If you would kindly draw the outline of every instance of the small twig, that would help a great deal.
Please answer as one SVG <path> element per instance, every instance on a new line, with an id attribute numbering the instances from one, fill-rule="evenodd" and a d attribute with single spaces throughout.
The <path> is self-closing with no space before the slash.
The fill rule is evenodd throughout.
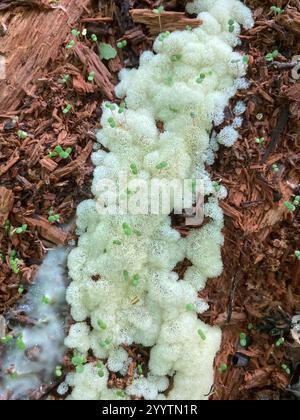
<path id="1" fill-rule="evenodd" d="M 278 69 L 290 69 L 295 67 L 298 63 L 297 61 L 286 63 L 275 61 L 274 61 L 270 64 L 274 67 Z"/>

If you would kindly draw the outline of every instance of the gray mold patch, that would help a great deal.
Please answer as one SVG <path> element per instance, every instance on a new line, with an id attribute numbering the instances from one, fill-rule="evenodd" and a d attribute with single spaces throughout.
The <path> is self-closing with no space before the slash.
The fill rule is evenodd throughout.
<path id="1" fill-rule="evenodd" d="M 0 347 L 0 399 L 28 399 L 31 393 L 38 390 L 43 385 L 49 385 L 54 376 L 54 372 L 57 365 L 61 364 L 65 350 L 64 343 L 65 334 L 64 329 L 64 313 L 66 309 L 65 293 L 66 289 L 66 262 L 70 248 L 56 248 L 48 253 L 38 272 L 34 282 L 24 300 L 16 309 L 17 313 L 26 314 L 26 319 L 30 320 L 29 326 L 16 325 Z"/>

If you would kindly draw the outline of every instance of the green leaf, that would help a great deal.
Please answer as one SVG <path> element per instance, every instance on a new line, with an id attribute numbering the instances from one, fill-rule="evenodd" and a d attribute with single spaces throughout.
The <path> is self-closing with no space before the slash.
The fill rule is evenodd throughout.
<path id="1" fill-rule="evenodd" d="M 104 43 L 100 43 L 99 47 L 100 57 L 102 59 L 107 60 L 114 59 L 117 55 L 117 51 L 109 44 Z"/>
<path id="2" fill-rule="evenodd" d="M 133 175 L 137 175 L 138 173 L 138 169 L 136 164 L 134 163 L 133 162 L 130 166 L 131 171 Z"/>
<path id="3" fill-rule="evenodd" d="M 168 163 L 166 162 L 163 162 L 159 163 L 157 166 L 156 164 L 156 169 L 160 170 L 165 169 L 168 167 Z"/>
<path id="4" fill-rule="evenodd" d="M 131 236 L 132 234 L 132 229 L 127 223 L 123 223 L 122 227 L 124 232 L 126 236 Z"/>
<path id="5" fill-rule="evenodd" d="M 197 330 L 198 334 L 203 341 L 205 341 L 207 337 L 206 336 L 202 330 L 200 329 Z"/>
<path id="6" fill-rule="evenodd" d="M 123 277 L 125 281 L 129 281 L 130 278 L 129 275 L 128 271 L 124 270 L 123 273 Z"/>

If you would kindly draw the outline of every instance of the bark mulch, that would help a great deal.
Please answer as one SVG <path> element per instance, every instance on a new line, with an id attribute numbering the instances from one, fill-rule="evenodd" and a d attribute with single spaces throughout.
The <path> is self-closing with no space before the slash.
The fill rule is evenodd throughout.
<path id="1" fill-rule="evenodd" d="M 0 4 L 0 54 L 11 54 L 6 81 L 0 82 L 0 314 L 8 311 L 21 298 L 20 286 L 28 287 L 47 249 L 64 244 L 75 238 L 72 228 L 76 207 L 80 201 L 90 197 L 90 187 L 93 168 L 90 160 L 95 128 L 99 127 L 102 100 L 114 98 L 113 90 L 120 68 L 137 66 L 139 54 L 150 47 L 156 34 L 160 32 L 160 26 L 148 11 L 162 2 L 149 0 L 84 1 L 74 7 L 69 0 L 51 3 L 43 0 L 14 1 L 6 0 Z M 210 310 L 200 317 L 208 323 L 221 326 L 223 331 L 222 348 L 216 359 L 216 376 L 211 398 L 216 400 L 291 399 L 295 398 L 288 388 L 300 378 L 300 346 L 290 334 L 292 318 L 300 312 L 300 262 L 294 255 L 300 247 L 300 210 L 288 211 L 284 203 L 293 200 L 293 195 L 299 195 L 300 123 L 300 101 L 299 74 L 296 67 L 300 43 L 300 0 L 246 0 L 254 13 L 256 26 L 242 35 L 243 44 L 240 48 L 249 56 L 249 78 L 252 84 L 249 90 L 239 93 L 238 98 L 246 102 L 247 110 L 239 141 L 233 148 L 220 150 L 215 166 L 210 169 L 213 177 L 228 188 L 229 196 L 222 204 L 226 218 L 224 256 L 224 273 L 220 278 L 209 281 L 201 296 L 210 303 Z M 167 12 L 163 20 L 164 30 L 181 28 L 194 23 L 183 14 L 186 1 L 172 0 L 163 3 Z M 100 41 L 116 46 L 117 42 L 126 39 L 128 44 L 115 59 L 106 62 L 99 59 L 97 44 L 90 39 L 94 33 Z M 111 374 L 111 383 L 121 388 L 132 381 L 134 366 L 147 363 L 148 349 L 129 348 L 133 362 L 124 381 Z M 71 148 L 71 153 L 65 158 L 48 156 L 59 144 L 64 150 Z M 66 48 L 74 38 L 70 33 L 72 29 L 80 30 L 87 28 L 87 36 L 78 35 L 72 48 Z M 266 62 L 265 55 L 275 50 L 280 51 L 274 62 Z M 18 259 L 19 272 L 13 272 L 11 260 L 14 250 Z M 286 10 L 276 17 L 269 9 L 274 4 Z M 226 111 L 228 123 L 232 118 L 233 102 Z M 27 224 L 27 231 L 18 234 L 14 229 Z M 28 134 L 26 139 L 20 139 L 17 134 L 20 129 Z M 48 219 L 52 214 L 59 215 L 59 224 Z M 94 80 L 88 83 L 87 76 L 94 70 Z M 65 371 L 72 368 L 67 357 Z M 263 137 L 265 142 L 257 144 L 255 139 Z M 30 37 L 24 36 L 31 29 L 35 35 Z M 71 230 L 61 227 L 71 222 Z M 176 267 L 183 276 L 184 267 Z M 289 368 L 290 375 L 283 368 L 283 364 Z M 42 398 L 40 392 L 32 398 Z"/>

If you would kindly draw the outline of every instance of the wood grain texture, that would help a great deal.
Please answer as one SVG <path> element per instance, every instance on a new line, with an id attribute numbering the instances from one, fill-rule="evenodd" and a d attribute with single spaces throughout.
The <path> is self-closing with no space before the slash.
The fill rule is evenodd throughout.
<path id="1" fill-rule="evenodd" d="M 4 36 L 0 37 L 0 54 L 4 56 L 6 60 L 6 80 L 0 80 L 0 114 L 8 113 L 17 109 L 21 101 L 25 95 L 34 95 L 36 84 L 36 80 L 43 75 L 44 70 L 51 59 L 55 59 L 63 42 L 64 42 L 74 23 L 77 22 L 90 0 L 62 0 L 56 8 L 48 9 L 18 7 L 0 12 L 0 21 L 6 22 L 7 30 Z"/>

